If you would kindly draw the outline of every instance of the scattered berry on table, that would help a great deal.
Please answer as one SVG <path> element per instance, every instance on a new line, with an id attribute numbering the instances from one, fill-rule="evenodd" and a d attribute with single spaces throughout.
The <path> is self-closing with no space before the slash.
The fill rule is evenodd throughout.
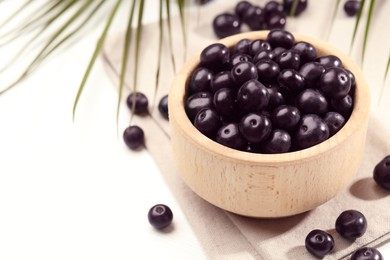
<path id="1" fill-rule="evenodd" d="M 350 240 L 354 240 L 359 237 L 363 236 L 366 231 L 367 227 L 367 221 L 364 215 L 360 212 L 356 210 L 347 210 L 343 212 L 342 212 L 337 219 L 335 224 L 336 230 L 340 235 L 346 239 Z"/>
<path id="2" fill-rule="evenodd" d="M 361 1 L 355 0 L 347 0 L 344 5 L 344 9 L 345 13 L 349 16 L 355 16 L 358 12 L 360 8 L 361 4 Z"/>
<path id="3" fill-rule="evenodd" d="M 241 22 L 237 16 L 233 14 L 227 13 L 222 13 L 215 17 L 213 21 L 213 27 L 214 31 L 218 38 L 223 38 L 236 34 L 240 33 L 241 29 Z"/>
<path id="4" fill-rule="evenodd" d="M 302 12 L 306 10 L 308 5 L 308 0 L 298 0 L 298 2 L 297 6 L 295 10 L 294 16 L 299 16 Z M 289 15 L 293 7 L 295 0 L 283 0 L 283 4 L 285 12 L 287 12 Z"/>
<path id="5" fill-rule="evenodd" d="M 161 115 L 166 119 L 170 118 L 169 117 L 168 112 L 168 95 L 164 95 L 160 100 L 158 105 L 158 109 Z"/>
<path id="6" fill-rule="evenodd" d="M 390 155 L 384 158 L 375 166 L 373 176 L 376 183 L 382 187 L 388 190 L 390 190 Z"/>
<path id="7" fill-rule="evenodd" d="M 138 126 L 134 125 L 125 129 L 125 130 L 123 134 L 123 138 L 125 143 L 130 149 L 135 150 L 143 145 L 144 145 L 144 133 L 142 129 Z"/>
<path id="8" fill-rule="evenodd" d="M 335 243 L 333 238 L 332 235 L 322 230 L 317 229 L 310 231 L 305 240 L 305 246 L 308 251 L 313 255 L 319 258 L 322 258 L 328 254 L 333 250 L 334 246 Z"/>
<path id="9" fill-rule="evenodd" d="M 130 110 L 133 110 L 133 105 L 134 107 L 134 111 L 132 111 L 136 114 L 142 114 L 147 112 L 148 110 L 148 100 L 146 96 L 142 93 L 140 92 L 136 92 L 134 93 L 136 94 L 132 93 L 127 97 L 127 105 Z M 134 103 L 135 100 L 135 105 Z"/>
<path id="10" fill-rule="evenodd" d="M 167 206 L 163 204 L 158 204 L 154 206 L 148 211 L 148 219 L 150 224 L 157 229 L 162 229 L 170 225 L 173 219 L 173 214 L 170 208 Z"/>
<path id="11" fill-rule="evenodd" d="M 351 260 L 382 260 L 384 259 L 380 251 L 375 248 L 369 247 L 362 247 L 354 252 L 351 257 Z"/>

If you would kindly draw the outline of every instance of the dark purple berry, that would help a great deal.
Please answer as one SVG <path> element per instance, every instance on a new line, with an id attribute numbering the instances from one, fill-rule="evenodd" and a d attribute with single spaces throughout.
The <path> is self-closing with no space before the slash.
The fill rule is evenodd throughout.
<path id="1" fill-rule="evenodd" d="M 197 93 L 195 92 L 207 91 L 209 90 L 213 75 L 211 71 L 208 68 L 198 67 L 192 74 L 189 85 L 189 93 L 192 94 Z"/>
<path id="2" fill-rule="evenodd" d="M 200 55 L 200 59 L 201 65 L 206 67 L 207 68 L 214 71 L 217 71 L 224 67 L 229 61 L 230 56 L 229 49 L 224 45 L 220 43 L 215 43 L 210 45 L 203 50 Z"/>
<path id="3" fill-rule="evenodd" d="M 328 102 L 324 95 L 318 90 L 309 88 L 302 91 L 298 96 L 296 100 L 296 104 L 302 114 L 313 114 L 321 115 L 325 114 L 328 110 Z"/>
<path id="4" fill-rule="evenodd" d="M 248 25 L 250 29 L 254 31 L 257 30 L 261 30 L 263 27 L 264 22 L 265 18 L 265 14 L 262 8 L 258 6 L 252 6 L 247 9 L 242 18 L 242 22 Z"/>
<path id="5" fill-rule="evenodd" d="M 170 225 L 172 221 L 173 217 L 173 214 L 171 210 L 168 206 L 161 204 L 157 204 L 150 209 L 148 213 L 148 218 L 149 222 L 154 228 L 158 229 L 162 229 Z"/>
<path id="6" fill-rule="evenodd" d="M 163 96 L 160 100 L 158 105 L 158 109 L 161 115 L 166 119 L 170 118 L 169 117 L 168 112 L 168 95 Z"/>
<path id="7" fill-rule="evenodd" d="M 294 44 L 295 43 L 295 39 L 293 35 L 289 32 L 281 29 L 275 29 L 271 31 L 270 31 L 267 37 L 267 40 L 273 48 L 278 47 L 282 47 L 286 49 L 290 49 Z"/>
<path id="8" fill-rule="evenodd" d="M 293 93 L 298 93 L 302 90 L 303 90 L 305 86 L 305 82 L 303 76 L 300 74 L 295 70 L 290 69 L 286 69 L 286 70 L 281 71 L 279 75 L 278 76 L 278 82 L 282 88 L 284 90 L 290 93 L 295 94 Z"/>
<path id="9" fill-rule="evenodd" d="M 270 154 L 285 153 L 289 151 L 291 147 L 291 137 L 289 133 L 283 130 L 279 129 L 274 129 L 271 133 L 267 139 L 262 145 L 262 152 Z"/>
<path id="10" fill-rule="evenodd" d="M 231 72 L 234 82 L 239 86 L 252 79 L 257 79 L 258 75 L 257 69 L 255 65 L 253 63 L 249 62 L 240 62 L 233 67 Z"/>
<path id="11" fill-rule="evenodd" d="M 280 72 L 280 69 L 277 63 L 271 60 L 262 60 L 258 62 L 257 61 L 256 65 L 258 73 L 258 80 L 263 83 L 268 83 L 275 82 Z"/>
<path id="12" fill-rule="evenodd" d="M 324 141 L 329 138 L 329 129 L 327 125 L 322 118 L 317 115 L 313 114 L 309 114 L 301 117 L 301 119 L 297 126 L 297 131 L 295 135 L 295 145 L 300 149 L 305 149 L 311 147 L 320 143 Z"/>
<path id="13" fill-rule="evenodd" d="M 317 56 L 317 52 L 315 47 L 311 44 L 307 42 L 302 41 L 294 44 L 294 45 L 292 48 L 292 50 L 299 54 L 302 65 L 308 62 L 314 61 L 314 60 Z"/>
<path id="14" fill-rule="evenodd" d="M 235 94 L 232 89 L 228 88 L 222 88 L 217 91 L 214 95 L 213 99 L 213 103 L 216 110 L 221 116 L 225 116 L 225 117 L 229 116 L 234 112 L 235 106 Z"/>
<path id="15" fill-rule="evenodd" d="M 266 16 L 265 21 L 265 25 L 266 29 L 270 30 L 275 29 L 284 29 L 286 25 L 287 21 L 287 17 L 286 13 L 282 12 L 273 12 L 267 15 Z"/>
<path id="16" fill-rule="evenodd" d="M 269 99 L 269 94 L 266 88 L 263 84 L 256 80 L 250 80 L 240 87 L 237 94 L 237 102 L 238 108 L 242 111 L 250 112 L 254 112 L 259 111 L 263 109 L 268 105 Z"/>
<path id="17" fill-rule="evenodd" d="M 376 248 L 368 247 L 364 247 L 357 250 L 352 254 L 351 259 L 352 260 L 382 260 L 384 259 L 381 253 Z"/>
<path id="18" fill-rule="evenodd" d="M 197 3 L 201 5 L 207 4 L 208 3 L 212 1 L 213 0 L 196 0 Z"/>
<path id="19" fill-rule="evenodd" d="M 300 121 L 301 115 L 300 111 L 296 107 L 289 105 L 281 105 L 274 110 L 271 117 L 272 123 L 274 127 L 274 128 L 278 128 L 289 131 L 295 128 L 295 127 L 298 123 Z"/>
<path id="20" fill-rule="evenodd" d="M 217 142 L 228 147 L 235 149 L 240 150 L 244 149 L 247 142 L 245 140 L 242 136 L 239 131 L 238 125 L 235 123 L 230 123 L 228 124 L 223 126 L 218 130 L 215 141 Z"/>
<path id="21" fill-rule="evenodd" d="M 361 1 L 355 0 L 349 0 L 345 2 L 344 6 L 344 10 L 348 16 L 355 16 L 358 12 L 360 8 L 361 4 Z"/>
<path id="22" fill-rule="evenodd" d="M 351 82 L 351 86 L 355 86 L 356 82 L 356 81 L 355 77 L 353 73 L 347 69 L 344 68 L 345 71 L 349 77 Z"/>
<path id="23" fill-rule="evenodd" d="M 236 53 L 238 54 L 235 54 L 231 57 L 229 62 L 231 67 L 235 67 L 234 66 L 241 62 L 252 62 L 252 57 L 250 55 L 241 53 Z"/>
<path id="24" fill-rule="evenodd" d="M 253 6 L 252 5 L 250 2 L 246 1 L 240 1 L 240 2 L 236 4 L 235 9 L 235 14 L 241 19 L 242 19 L 249 8 Z"/>
<path id="25" fill-rule="evenodd" d="M 251 40 L 247 39 L 241 39 L 234 47 L 234 52 L 235 54 L 240 53 L 245 54 L 249 54 L 249 48 L 252 42 Z"/>
<path id="26" fill-rule="evenodd" d="M 125 143 L 130 149 L 135 150 L 144 144 L 144 134 L 143 130 L 139 127 L 135 125 L 134 125 L 125 129 L 124 133 L 123 134 L 123 138 Z"/>
<path id="27" fill-rule="evenodd" d="M 332 55 L 328 55 L 326 56 L 322 56 L 315 59 L 316 62 L 318 62 L 326 68 L 324 69 L 335 67 L 342 67 L 342 63 L 340 59 L 336 56 Z"/>
<path id="28" fill-rule="evenodd" d="M 375 166 L 373 174 L 374 179 L 377 184 L 386 189 L 390 190 L 390 155 L 388 156 L 387 156 L 383 159 Z"/>
<path id="29" fill-rule="evenodd" d="M 267 41 L 261 40 L 253 40 L 249 47 L 249 54 L 253 56 L 255 56 L 259 51 L 264 50 L 270 51 L 271 50 L 271 46 Z"/>
<path id="30" fill-rule="evenodd" d="M 197 113 L 201 110 L 205 108 L 211 108 L 213 104 L 213 100 L 212 95 L 208 92 L 197 92 L 189 97 L 186 101 L 185 106 L 185 110 L 192 123 Z"/>
<path id="31" fill-rule="evenodd" d="M 351 96 L 350 95 L 346 95 L 346 96 L 340 99 L 332 99 L 331 102 L 331 106 L 334 111 L 340 113 L 346 119 L 348 119 L 352 112 L 353 106 L 353 100 Z"/>
<path id="32" fill-rule="evenodd" d="M 336 68 L 330 68 L 325 70 L 320 79 L 320 87 L 324 94 L 330 97 L 330 98 L 339 99 L 345 97 L 349 92 L 351 88 L 351 83 L 350 79 L 348 75 L 344 69 L 335 67 Z"/>
<path id="33" fill-rule="evenodd" d="M 285 99 L 283 95 L 278 87 L 268 87 L 267 90 L 269 94 L 269 100 L 268 107 L 271 111 L 277 107 L 284 104 L 285 103 Z"/>
<path id="34" fill-rule="evenodd" d="M 218 38 L 223 38 L 236 34 L 240 33 L 241 29 L 241 23 L 239 19 L 236 15 L 228 13 L 222 13 L 214 18 L 213 22 L 213 26 L 214 32 Z"/>
<path id="35" fill-rule="evenodd" d="M 136 92 L 135 95 L 132 92 L 127 98 L 127 105 L 130 110 L 134 110 L 133 112 L 136 114 L 142 114 L 147 112 L 148 110 L 148 100 L 146 96 L 142 93 L 140 92 Z M 135 104 L 134 102 L 135 100 Z"/>
<path id="36" fill-rule="evenodd" d="M 320 79 L 322 75 L 325 70 L 324 66 L 317 62 L 309 62 L 307 63 L 302 65 L 299 71 L 300 74 L 305 78 L 305 82 L 307 86 L 307 87 L 316 88 L 319 84 Z"/>
<path id="37" fill-rule="evenodd" d="M 350 240 L 354 240 L 359 237 L 364 236 L 362 235 L 366 232 L 367 226 L 367 221 L 364 215 L 360 212 L 356 210 L 347 210 L 343 212 L 342 212 L 336 220 L 335 226 L 337 231 L 340 235 L 346 239 Z"/>
<path id="38" fill-rule="evenodd" d="M 215 75 L 212 81 L 210 86 L 210 90 L 214 93 L 220 89 L 225 88 L 233 88 L 235 84 L 231 75 L 231 71 L 223 71 Z"/>
<path id="39" fill-rule="evenodd" d="M 253 63 L 255 64 L 261 60 L 272 60 L 274 58 L 273 53 L 272 51 L 263 49 L 256 53 L 253 57 Z"/>
<path id="40" fill-rule="evenodd" d="M 297 6 L 295 10 L 294 16 L 299 16 L 302 12 L 306 10 L 308 4 L 308 0 L 298 0 L 298 2 Z M 291 12 L 292 7 L 293 9 L 294 2 L 297 0 L 283 0 L 283 4 L 285 12 L 287 12 L 289 15 Z"/>
<path id="41" fill-rule="evenodd" d="M 276 47 L 271 51 L 274 58 L 275 58 L 280 55 L 280 54 L 286 50 L 285 48 L 281 47 Z"/>
<path id="42" fill-rule="evenodd" d="M 333 250 L 334 246 L 334 240 L 331 234 L 321 230 L 315 229 L 310 232 L 307 236 L 305 240 L 305 246 L 308 251 L 313 255 L 318 258 L 322 258 L 328 254 Z"/>
<path id="43" fill-rule="evenodd" d="M 283 7 L 283 5 L 276 1 L 268 1 L 264 7 L 264 11 L 267 17 L 268 16 L 269 16 L 276 12 L 276 13 L 283 12 L 284 12 Z"/>
<path id="44" fill-rule="evenodd" d="M 221 125 L 220 118 L 219 114 L 214 110 L 209 108 L 206 108 L 199 111 L 194 120 L 194 125 L 201 133 L 210 138 L 214 138 Z"/>
<path id="45" fill-rule="evenodd" d="M 332 136 L 336 133 L 344 126 L 345 122 L 345 118 L 340 114 L 336 112 L 329 112 L 325 114 L 324 119 L 325 122 L 328 126 L 329 130 L 329 134 L 330 138 Z"/>
<path id="46" fill-rule="evenodd" d="M 291 69 L 298 70 L 300 66 L 300 56 L 295 52 L 291 50 L 286 50 L 276 57 L 275 60 L 278 64 L 281 70 L 282 69 Z"/>
<path id="47" fill-rule="evenodd" d="M 254 113 L 250 113 L 242 117 L 242 118 L 239 123 L 239 128 L 240 132 L 242 135 L 248 142 L 255 143 L 256 143 L 260 142 L 266 139 L 270 133 L 272 129 L 271 121 L 266 116 L 260 115 Z"/>

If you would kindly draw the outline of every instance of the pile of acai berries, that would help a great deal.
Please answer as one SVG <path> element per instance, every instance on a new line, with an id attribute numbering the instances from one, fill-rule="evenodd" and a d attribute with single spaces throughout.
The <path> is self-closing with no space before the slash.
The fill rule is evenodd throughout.
<path id="1" fill-rule="evenodd" d="M 315 46 L 307 42 L 297 41 L 290 32 L 278 28 L 269 32 L 265 40 L 260 39 L 256 40 L 243 39 L 230 48 L 220 43 L 211 44 L 201 52 L 199 65 L 192 73 L 188 82 L 185 104 L 185 110 L 190 120 L 199 131 L 211 139 L 223 145 L 238 150 L 257 153 L 283 153 L 305 149 L 323 142 L 340 130 L 352 114 L 355 83 L 355 76 L 343 66 L 342 61 L 334 55 L 318 56 Z"/>

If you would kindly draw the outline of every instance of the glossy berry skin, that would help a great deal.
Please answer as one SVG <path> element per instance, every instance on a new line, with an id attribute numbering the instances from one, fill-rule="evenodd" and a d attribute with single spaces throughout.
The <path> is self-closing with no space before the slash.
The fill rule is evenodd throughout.
<path id="1" fill-rule="evenodd" d="M 336 227 L 336 231 L 344 238 L 352 241 L 359 237 L 363 236 L 366 231 L 367 227 L 367 221 L 364 215 L 360 212 L 356 210 L 347 210 L 343 212 L 342 212 L 336 220 L 335 227 Z"/>
<path id="2" fill-rule="evenodd" d="M 345 71 L 349 77 L 351 82 L 351 86 L 355 86 L 356 82 L 356 81 L 355 77 L 353 73 L 347 69 L 344 68 Z"/>
<path id="3" fill-rule="evenodd" d="M 214 95 L 213 99 L 213 103 L 216 110 L 220 115 L 225 117 L 232 116 L 230 115 L 234 112 L 235 106 L 235 94 L 232 89 L 228 88 L 222 88 L 217 91 Z"/>
<path id="4" fill-rule="evenodd" d="M 248 8 L 242 18 L 242 22 L 248 25 L 250 29 L 254 31 L 256 30 L 260 30 L 263 28 L 263 24 L 265 19 L 265 14 L 262 8 L 258 6 L 252 6 Z"/>
<path id="5" fill-rule="evenodd" d="M 247 143 L 239 131 L 239 129 L 237 123 L 230 123 L 221 127 L 218 131 L 216 137 L 215 141 L 225 146 L 235 149 L 240 150 L 244 149 Z"/>
<path id="6" fill-rule="evenodd" d="M 291 69 L 298 70 L 300 65 L 300 56 L 295 52 L 291 50 L 286 50 L 276 57 L 275 60 L 278 64 L 281 69 L 281 70 L 286 69 Z"/>
<path id="7" fill-rule="evenodd" d="M 305 246 L 308 251 L 313 255 L 318 258 L 322 258 L 328 254 L 333 250 L 335 244 L 332 235 L 322 230 L 315 229 L 310 232 L 306 237 L 305 242 Z"/>
<path id="8" fill-rule="evenodd" d="M 212 107 L 213 103 L 213 99 L 212 95 L 208 92 L 197 92 L 189 97 L 186 101 L 185 106 L 185 110 L 192 123 L 197 113 L 201 110 L 205 108 L 209 108 Z"/>
<path id="9" fill-rule="evenodd" d="M 313 114 L 308 114 L 303 116 L 302 116 L 300 121 L 297 126 L 297 131 L 295 135 L 295 144 L 297 148 L 301 149 L 305 149 L 311 147 L 320 143 L 324 141 L 329 138 L 329 129 L 327 125 L 322 118 L 317 115 Z"/>
<path id="10" fill-rule="evenodd" d="M 262 145 L 262 152 L 270 154 L 285 153 L 289 151 L 291 147 L 291 137 L 289 133 L 283 130 L 279 129 L 274 129 L 271 133 L 267 139 Z"/>
<path id="11" fill-rule="evenodd" d="M 202 51 L 200 55 L 200 59 L 201 65 L 209 69 L 214 71 L 218 71 L 222 68 L 229 62 L 230 54 L 229 49 L 224 45 L 220 43 L 215 43 L 208 46 Z"/>
<path id="12" fill-rule="evenodd" d="M 344 69 L 335 67 L 336 68 L 330 68 L 325 71 L 322 75 L 320 79 L 320 88 L 324 93 L 326 95 L 331 98 L 339 99 L 345 97 L 349 92 L 351 88 L 351 83 L 350 79 L 348 75 Z"/>
<path id="13" fill-rule="evenodd" d="M 317 89 L 313 89 L 309 88 L 302 91 L 298 96 L 296 100 L 296 104 L 302 114 L 308 114 L 313 113 L 318 115 L 322 115 L 328 112 L 328 102 L 324 95 L 319 91 Z"/>
<path id="14" fill-rule="evenodd" d="M 272 54 L 274 58 L 275 58 L 280 55 L 280 54 L 286 50 L 285 48 L 281 47 L 276 47 L 272 50 Z"/>
<path id="15" fill-rule="evenodd" d="M 220 118 L 219 114 L 214 110 L 210 108 L 205 108 L 198 112 L 194 120 L 194 125 L 201 133 L 210 138 L 215 138 L 215 136 L 221 125 Z"/>
<path id="16" fill-rule="evenodd" d="M 319 84 L 320 79 L 322 75 L 325 71 L 325 67 L 319 63 L 317 62 L 310 62 L 303 64 L 298 72 L 305 78 L 305 82 L 307 86 L 307 87 L 316 88 Z"/>
<path id="17" fill-rule="evenodd" d="M 239 123 L 239 128 L 240 132 L 245 139 L 249 142 L 253 143 L 257 143 L 262 141 L 266 139 L 271 132 L 272 128 L 271 122 L 268 117 L 254 113 L 250 113 L 242 117 L 242 118 Z"/>
<path id="18" fill-rule="evenodd" d="M 240 33 L 241 29 L 241 23 L 239 19 L 236 15 L 228 13 L 222 13 L 214 18 L 213 23 L 213 28 L 214 32 L 218 38 L 223 38 L 236 34 Z"/>
<path id="19" fill-rule="evenodd" d="M 331 108 L 336 112 L 340 113 L 346 119 L 348 119 L 353 109 L 353 100 L 351 96 L 350 95 L 346 95 L 344 98 L 338 99 L 332 99 L 331 102 Z"/>
<path id="20" fill-rule="evenodd" d="M 274 128 L 277 128 L 289 131 L 295 128 L 295 127 L 298 123 L 300 121 L 301 115 L 300 111 L 296 107 L 289 105 L 281 105 L 274 110 L 271 117 L 272 123 L 274 126 Z"/>
<path id="21" fill-rule="evenodd" d="M 126 100 L 127 105 L 130 110 L 133 110 L 133 105 L 134 107 L 134 111 L 132 111 L 136 114 L 142 114 L 147 112 L 148 110 L 148 100 L 146 96 L 143 93 L 139 92 L 134 93 L 136 94 L 132 93 L 127 97 L 127 102 Z M 135 100 L 135 106 L 134 103 L 133 103 Z"/>
<path id="22" fill-rule="evenodd" d="M 125 129 L 124 133 L 123 134 L 123 138 L 125 143 L 130 149 L 135 150 L 142 146 L 144 143 L 144 134 L 143 130 L 139 127 L 135 125 L 134 125 Z"/>
<path id="23" fill-rule="evenodd" d="M 294 45 L 292 48 L 293 51 L 297 53 L 300 57 L 301 63 L 304 64 L 308 62 L 314 61 L 317 56 L 317 52 L 315 47 L 311 44 L 307 42 L 302 41 L 294 44 Z"/>
<path id="24" fill-rule="evenodd" d="M 231 71 L 222 71 L 214 76 L 211 83 L 210 88 L 211 92 L 215 93 L 217 91 L 220 89 L 225 88 L 233 88 L 235 84 L 231 75 Z"/>
<path id="25" fill-rule="evenodd" d="M 302 12 L 306 10 L 308 4 L 308 0 L 299 0 L 298 4 L 295 11 L 294 16 L 299 16 Z M 283 4 L 285 12 L 289 14 L 290 14 L 292 8 L 295 0 L 283 0 Z"/>
<path id="26" fill-rule="evenodd" d="M 233 67 L 231 71 L 231 74 L 234 81 L 238 86 L 240 86 L 246 82 L 252 79 L 257 79 L 258 75 L 257 69 L 255 65 L 253 63 L 249 62 L 240 62 Z"/>
<path id="27" fill-rule="evenodd" d="M 268 105 L 269 99 L 269 94 L 266 88 L 263 84 L 256 80 L 250 80 L 240 87 L 237 93 L 237 104 L 238 108 L 242 111 L 249 112 L 254 112 L 259 111 L 263 109 Z"/>
<path id="28" fill-rule="evenodd" d="M 375 248 L 369 247 L 364 247 L 357 250 L 352 254 L 351 259 L 352 260 L 382 260 L 384 259 L 380 251 Z"/>
<path id="29" fill-rule="evenodd" d="M 148 211 L 148 218 L 149 222 L 154 228 L 159 229 L 163 229 L 171 224 L 171 223 L 173 219 L 173 214 L 170 208 L 167 206 L 163 204 L 158 204 L 154 206 Z"/>
<path id="30" fill-rule="evenodd" d="M 286 25 L 287 21 L 287 17 L 286 13 L 282 12 L 272 12 L 274 13 L 267 14 L 265 20 L 265 25 L 266 29 L 270 30 L 275 29 L 284 29 Z"/>
<path id="31" fill-rule="evenodd" d="M 289 32 L 281 29 L 273 29 L 275 30 L 271 30 L 267 36 L 267 40 L 273 48 L 278 47 L 282 47 L 286 49 L 291 49 L 295 42 L 295 39 L 293 35 Z"/>
<path id="32" fill-rule="evenodd" d="M 192 74 L 189 85 L 189 90 L 190 94 L 193 94 L 197 92 L 204 91 L 208 91 L 213 77 L 212 71 L 208 69 L 203 67 L 198 67 Z"/>
<path id="33" fill-rule="evenodd" d="M 269 100 L 268 107 L 271 111 L 277 107 L 281 105 L 285 104 L 285 99 L 283 95 L 278 87 L 268 87 L 267 90 L 269 94 Z"/>
<path id="34" fill-rule="evenodd" d="M 170 118 L 169 117 L 168 112 L 168 95 L 163 96 L 160 100 L 158 105 L 158 109 L 161 115 L 166 119 Z"/>
<path id="35" fill-rule="evenodd" d="M 275 82 L 276 82 L 278 76 L 280 72 L 280 70 L 279 65 L 275 62 L 271 60 L 262 60 L 255 64 L 258 72 L 258 78 L 260 82 L 268 83 Z"/>
<path id="36" fill-rule="evenodd" d="M 237 3 L 235 7 L 235 14 L 240 18 L 238 19 L 242 19 L 245 14 L 250 7 L 252 7 L 252 4 L 250 2 L 246 1 L 241 1 Z"/>
<path id="37" fill-rule="evenodd" d="M 237 42 L 233 49 L 235 54 L 241 53 L 244 54 L 249 54 L 249 46 L 251 45 L 252 41 L 253 40 L 245 39 L 241 39 L 241 40 Z"/>
<path id="38" fill-rule="evenodd" d="M 276 13 L 283 12 L 284 12 L 283 7 L 283 5 L 276 1 L 269 1 L 265 4 L 264 9 L 266 16 L 269 16 L 276 12 Z"/>
<path id="39" fill-rule="evenodd" d="M 347 0 L 344 5 L 344 9 L 345 13 L 349 16 L 355 16 L 358 12 L 360 8 L 361 4 L 361 1 L 355 0 Z"/>
<path id="40" fill-rule="evenodd" d="M 260 50 L 260 51 L 256 53 L 253 57 L 253 63 L 256 64 L 258 62 L 262 60 L 272 60 L 274 58 L 273 53 L 272 51 L 268 50 Z"/>
<path id="41" fill-rule="evenodd" d="M 236 53 L 238 54 L 235 54 L 231 57 L 229 62 L 231 67 L 233 67 L 239 63 L 242 62 L 252 62 L 252 57 L 250 55 L 241 53 Z"/>
<path id="42" fill-rule="evenodd" d="M 305 82 L 304 79 L 301 74 L 300 74 L 295 70 L 291 69 L 287 69 L 282 71 L 281 71 L 277 78 L 278 82 L 283 90 L 287 91 L 289 93 L 293 94 L 298 93 L 303 90 L 305 86 Z"/>
<path id="43" fill-rule="evenodd" d="M 271 46 L 267 41 L 261 40 L 253 40 L 249 47 L 249 54 L 253 56 L 255 56 L 259 51 L 264 50 L 270 51 L 271 50 Z"/>
<path id="44" fill-rule="evenodd" d="M 328 126 L 329 130 L 329 134 L 330 138 L 332 136 L 340 130 L 344 125 L 346 120 L 345 119 L 342 115 L 336 112 L 335 112 L 332 111 L 325 114 L 324 119 L 325 122 Z"/>
<path id="45" fill-rule="evenodd" d="M 383 159 L 375 166 L 373 174 L 373 177 L 376 183 L 382 187 L 388 190 L 390 190 L 390 155 L 388 156 L 387 156 Z"/>
<path id="46" fill-rule="evenodd" d="M 325 55 L 327 56 L 322 56 L 315 59 L 315 61 L 319 63 L 325 67 L 325 69 L 335 67 L 342 67 L 342 63 L 340 59 L 336 56 L 332 55 Z"/>

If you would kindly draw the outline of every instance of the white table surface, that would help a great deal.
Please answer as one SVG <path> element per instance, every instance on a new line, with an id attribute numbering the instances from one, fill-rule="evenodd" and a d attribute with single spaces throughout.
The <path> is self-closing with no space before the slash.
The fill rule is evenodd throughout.
<path id="1" fill-rule="evenodd" d="M 165 184 L 153 160 L 146 150 L 135 152 L 129 150 L 122 141 L 121 134 L 129 119 L 126 106 L 122 103 L 118 138 L 116 134 L 116 112 L 117 90 L 105 72 L 102 60 L 98 59 L 81 97 L 74 122 L 72 120 L 72 107 L 79 84 L 93 49 L 104 23 L 99 23 L 71 47 L 61 51 L 47 61 L 33 74 L 10 91 L 0 97 L 0 259 L 202 259 L 206 258 L 198 241 L 176 201 Z M 167 232 L 156 232 L 147 222 L 147 210 L 156 203 L 164 203 L 170 206 L 174 213 L 173 227 Z M 155 21 L 158 15 L 155 1 L 146 1 L 145 23 Z M 18 1 L 8 1 L 0 4 L 0 18 L 10 13 L 8 7 L 16 7 Z M 125 30 L 126 16 L 122 15 L 114 23 L 111 33 Z M 390 245 L 379 248 L 385 257 L 390 257 Z M 1 59 L 10 57 L 10 52 L 0 48 Z M 3 79 L 0 73 L 0 84 L 4 85 Z M 10 49 L 16 50 L 17 44 Z M 126 15 L 126 10 L 120 11 Z"/>

